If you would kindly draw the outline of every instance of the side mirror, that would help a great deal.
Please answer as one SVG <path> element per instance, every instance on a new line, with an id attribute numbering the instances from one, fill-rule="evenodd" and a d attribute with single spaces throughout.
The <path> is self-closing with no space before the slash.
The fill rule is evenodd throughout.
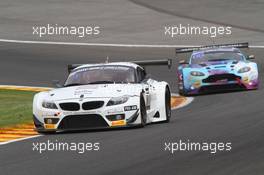
<path id="1" fill-rule="evenodd" d="M 150 78 L 151 80 L 152 75 L 151 77 L 151 74 L 147 74 L 143 80 L 141 81 L 143 82 L 147 82 Z"/>
<path id="2" fill-rule="evenodd" d="M 63 86 L 61 85 L 59 80 L 52 80 L 52 83 L 55 87 L 60 88 Z"/>
<path id="3" fill-rule="evenodd" d="M 180 60 L 179 63 L 179 64 L 183 65 L 181 64 L 188 64 L 188 62 L 184 60 Z"/>
<path id="4" fill-rule="evenodd" d="M 152 76 L 151 74 L 147 74 L 145 78 L 145 79 L 149 79 L 153 77 Z"/>
<path id="5" fill-rule="evenodd" d="M 248 60 L 255 59 L 255 56 L 253 55 L 249 55 L 247 58 Z"/>

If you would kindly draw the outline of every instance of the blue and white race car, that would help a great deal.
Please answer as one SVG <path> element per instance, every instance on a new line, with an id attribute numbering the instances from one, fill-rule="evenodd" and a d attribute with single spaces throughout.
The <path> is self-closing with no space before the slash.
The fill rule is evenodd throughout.
<path id="1" fill-rule="evenodd" d="M 189 62 L 184 61 L 180 61 L 178 68 L 178 83 L 179 93 L 183 95 L 189 95 L 200 94 L 204 93 L 213 92 L 241 89 L 249 90 L 258 88 L 259 81 L 258 76 L 258 70 L 256 62 L 248 61 L 255 58 L 251 55 L 247 56 L 241 52 L 240 48 L 248 48 L 248 43 L 239 43 L 237 44 L 233 44 L 217 45 L 207 46 L 192 48 L 188 48 L 176 49 L 176 54 L 183 53 L 192 52 L 190 57 Z"/>

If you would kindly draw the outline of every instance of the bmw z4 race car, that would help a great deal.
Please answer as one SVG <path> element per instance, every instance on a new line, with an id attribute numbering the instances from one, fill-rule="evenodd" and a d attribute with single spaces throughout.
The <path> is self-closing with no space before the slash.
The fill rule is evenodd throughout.
<path id="1" fill-rule="evenodd" d="M 169 122 L 171 115 L 171 108 L 170 101 L 171 97 L 170 88 L 167 82 L 153 80 L 147 76 L 144 66 L 167 64 L 170 68 L 171 60 L 155 60 L 153 61 L 121 62 L 116 62 L 99 64 L 69 65 L 69 74 L 65 84 L 61 87 L 45 92 L 40 92 L 34 96 L 33 105 L 33 117 L 36 130 L 41 133 L 52 133 L 58 131 L 77 130 L 94 129 L 133 126 L 144 126 L 149 123 L 158 122 Z"/>
<path id="2" fill-rule="evenodd" d="M 249 60 L 254 58 L 254 55 L 247 56 L 241 52 L 240 48 L 248 48 L 248 43 L 238 43 L 236 44 L 214 45 L 210 46 L 206 46 L 194 48 L 188 48 L 176 49 L 176 54 L 182 53 L 186 53 L 190 52 L 192 53 L 190 57 L 189 62 L 184 61 L 180 61 L 178 68 L 178 86 L 180 94 L 185 95 L 191 95 L 211 92 L 215 92 L 240 89 L 250 90 L 253 89 L 257 89 L 259 84 L 257 64 Z"/>

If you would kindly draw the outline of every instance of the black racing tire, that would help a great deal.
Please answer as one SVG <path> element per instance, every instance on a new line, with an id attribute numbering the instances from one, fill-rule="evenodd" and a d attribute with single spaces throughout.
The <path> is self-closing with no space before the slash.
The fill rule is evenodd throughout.
<path id="1" fill-rule="evenodd" d="M 179 90 L 179 95 L 184 96 L 186 96 L 187 98 L 188 94 L 189 93 L 186 93 L 184 89 L 183 90 Z"/>
<path id="2" fill-rule="evenodd" d="M 184 94 L 183 90 L 179 88 L 179 94 L 182 96 L 184 96 Z"/>
<path id="3" fill-rule="evenodd" d="M 144 98 L 141 94 L 140 99 L 140 110 L 141 122 L 140 126 L 143 127 L 146 125 L 147 119 L 147 114 L 145 102 Z"/>
<path id="4" fill-rule="evenodd" d="M 179 77 L 178 82 L 178 91 L 180 95 L 184 96 L 185 95 L 184 92 L 184 84 L 183 75 L 180 76 L 182 76 L 181 81 Z"/>
<path id="5" fill-rule="evenodd" d="M 171 116 L 171 93 L 169 88 L 167 85 L 165 92 L 165 106 L 166 114 L 166 118 L 165 122 L 170 122 Z"/>
<path id="6" fill-rule="evenodd" d="M 181 82 L 182 84 L 181 86 L 179 82 L 178 85 L 178 87 L 179 95 L 184 96 L 188 96 L 188 94 L 186 92 L 184 85 L 184 81 L 183 78 Z M 182 86 L 181 88 L 179 87 Z"/>

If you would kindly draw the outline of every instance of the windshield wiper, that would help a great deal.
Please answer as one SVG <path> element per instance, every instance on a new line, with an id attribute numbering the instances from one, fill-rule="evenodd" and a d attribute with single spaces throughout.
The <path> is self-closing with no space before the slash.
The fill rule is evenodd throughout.
<path id="1" fill-rule="evenodd" d="M 64 85 L 64 87 L 74 86 L 87 85 L 85 84 L 77 83 L 74 83 L 70 84 Z"/>
<path id="2" fill-rule="evenodd" d="M 110 81 L 96 81 L 88 83 L 89 84 L 112 84 L 116 82 Z"/>
<path id="3" fill-rule="evenodd" d="M 208 60 L 209 62 L 220 61 L 226 61 L 231 59 L 226 59 L 222 58 L 224 59 L 216 59 Z"/>

